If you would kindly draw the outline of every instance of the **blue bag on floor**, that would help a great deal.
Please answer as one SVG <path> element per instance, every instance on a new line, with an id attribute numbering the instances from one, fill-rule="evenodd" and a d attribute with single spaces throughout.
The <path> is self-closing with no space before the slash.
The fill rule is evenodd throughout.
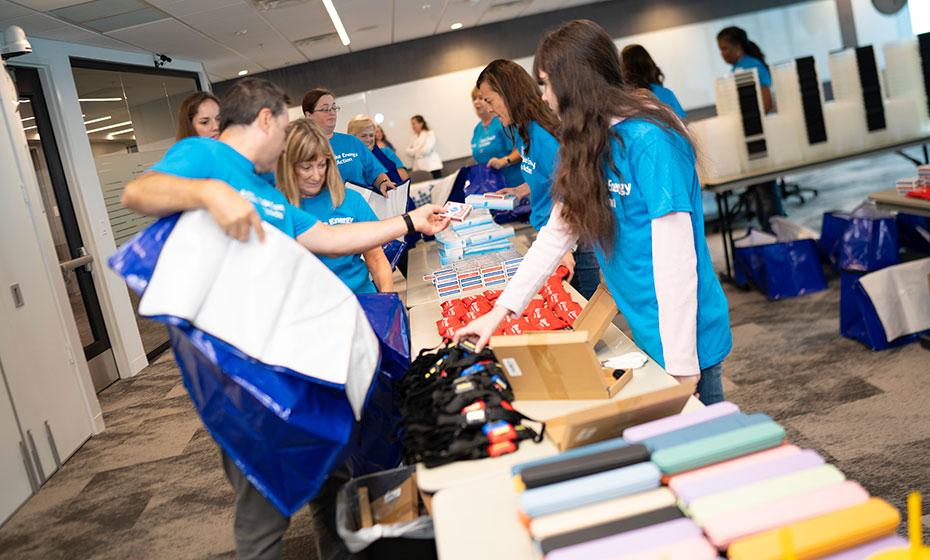
<path id="1" fill-rule="evenodd" d="M 400 449 L 388 433 L 393 432 L 397 416 L 390 393 L 394 377 L 402 375 L 409 357 L 409 328 L 397 294 L 367 296 L 359 301 L 377 339 L 382 354 L 365 394 L 360 422 L 347 397 L 347 386 L 259 361 L 230 344 L 198 328 L 185 319 L 163 315 L 150 317 L 165 323 L 185 387 L 209 433 L 259 491 L 285 515 L 291 515 L 314 498 L 332 470 L 348 461 L 358 473 L 395 467 L 400 457 Z M 109 260 L 110 267 L 124 278 L 131 289 L 140 294 L 147 290 L 163 246 L 180 219 L 178 214 L 158 220 L 124 245 Z"/>
<path id="2" fill-rule="evenodd" d="M 789 241 L 779 241 L 775 236 L 751 230 L 743 240 L 735 240 L 734 257 L 734 281 L 741 286 L 753 286 L 772 300 L 785 299 L 824 290 L 827 284 L 819 257 L 816 242 L 812 239 L 800 239 Z"/>
<path id="3" fill-rule="evenodd" d="M 888 342 L 884 327 L 879 318 L 871 299 L 859 281 L 866 273 L 853 271 L 842 271 L 840 279 L 840 335 L 858 341 L 875 351 L 882 350 L 907 344 L 917 339 L 917 334 L 900 337 L 894 341 Z"/>
<path id="4" fill-rule="evenodd" d="M 872 204 L 864 204 L 851 213 L 849 222 L 839 242 L 837 264 L 840 270 L 866 272 L 876 271 L 900 262 L 897 229 L 894 216 L 879 210 Z"/>
<path id="5" fill-rule="evenodd" d="M 840 242 L 851 220 L 850 214 L 841 212 L 831 211 L 823 214 L 820 236 L 818 242 L 818 249 L 823 260 L 830 263 L 834 268 L 837 266 Z"/>
<path id="6" fill-rule="evenodd" d="M 930 218 L 901 213 L 896 214 L 896 222 L 900 246 L 919 253 L 930 254 Z"/>

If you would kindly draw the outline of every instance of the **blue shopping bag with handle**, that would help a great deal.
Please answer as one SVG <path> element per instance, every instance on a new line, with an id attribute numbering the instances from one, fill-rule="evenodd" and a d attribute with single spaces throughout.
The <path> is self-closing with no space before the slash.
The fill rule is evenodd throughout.
<path id="1" fill-rule="evenodd" d="M 899 252 L 898 231 L 894 216 L 889 213 L 878 210 L 874 204 L 864 204 L 849 214 L 849 221 L 842 235 L 838 245 L 837 265 L 840 270 L 866 272 L 876 271 L 900 262 Z"/>
<path id="2" fill-rule="evenodd" d="M 892 341 L 887 340 L 885 330 L 871 299 L 859 280 L 867 273 L 855 271 L 842 271 L 840 275 L 840 335 L 858 341 L 875 351 L 882 350 L 907 344 L 916 340 L 920 333 L 900 337 Z"/>
<path id="3" fill-rule="evenodd" d="M 464 186 L 464 195 L 492 193 L 506 187 L 505 179 L 502 172 L 484 165 L 475 165 L 467 168 L 467 179 Z M 529 196 L 520 200 L 513 210 L 492 210 L 491 213 L 495 222 L 499 224 L 528 220 L 531 209 Z"/>
<path id="4" fill-rule="evenodd" d="M 812 239 L 799 239 L 780 242 L 777 237 L 766 233 L 750 230 L 746 237 L 734 241 L 734 281 L 742 287 L 753 286 L 771 300 L 777 300 L 795 297 L 824 290 L 827 284 L 819 257 L 816 242 Z"/>

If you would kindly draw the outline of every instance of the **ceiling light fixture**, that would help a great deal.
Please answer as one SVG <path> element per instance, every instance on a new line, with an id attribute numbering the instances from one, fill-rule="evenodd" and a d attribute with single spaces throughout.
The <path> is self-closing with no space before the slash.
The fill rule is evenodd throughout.
<path id="1" fill-rule="evenodd" d="M 375 123 L 379 125 L 383 123 L 384 119 L 384 115 L 381 113 L 377 113 L 374 115 L 374 119 Z"/>
<path id="2" fill-rule="evenodd" d="M 32 117 L 28 117 L 24 118 L 21 119 L 22 122 L 26 122 L 26 121 L 35 119 L 35 117 L 33 115 Z"/>
<path id="3" fill-rule="evenodd" d="M 107 135 L 107 139 L 113 139 L 114 136 L 120 135 L 134 131 L 134 128 L 131 127 L 126 129 L 109 133 Z"/>
<path id="4" fill-rule="evenodd" d="M 103 98 L 79 98 L 79 102 L 115 102 L 124 101 L 124 98 L 120 97 L 105 97 Z"/>
<path id="5" fill-rule="evenodd" d="M 92 134 L 90 133 L 98 132 L 115 128 L 124 127 L 122 126 L 132 125 L 132 121 L 125 121 L 119 123 L 87 130 L 87 134 Z"/>
<path id="6" fill-rule="evenodd" d="M 108 115 L 108 116 L 92 119 L 85 121 L 84 122 L 85 125 L 93 124 L 99 122 L 109 120 L 113 117 Z"/>
<path id="7" fill-rule="evenodd" d="M 243 69 L 238 72 L 238 76 L 243 76 L 247 75 L 249 71 L 247 69 Z"/>
<path id="8" fill-rule="evenodd" d="M 32 126 L 31 126 L 23 128 L 24 131 L 27 131 L 32 129 L 36 129 L 37 127 L 38 126 L 34 125 Z"/>
<path id="9" fill-rule="evenodd" d="M 341 41 L 344 46 L 348 46 L 350 43 L 350 39 L 332 0 L 323 0 L 323 3 Z"/>
<path id="10" fill-rule="evenodd" d="M 463 26 L 464 25 L 460 22 L 455 22 L 449 27 L 453 30 L 457 30 L 462 28 Z"/>

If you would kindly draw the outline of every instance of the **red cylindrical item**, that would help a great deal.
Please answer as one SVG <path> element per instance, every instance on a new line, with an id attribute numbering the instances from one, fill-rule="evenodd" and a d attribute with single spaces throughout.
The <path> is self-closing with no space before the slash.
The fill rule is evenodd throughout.
<path id="1" fill-rule="evenodd" d="M 504 327 L 505 334 L 518 335 L 523 333 L 531 329 L 529 320 L 525 317 L 521 317 L 513 319 L 507 318 L 502 324 Z"/>
<path id="2" fill-rule="evenodd" d="M 502 294 L 502 290 L 486 290 L 483 294 L 489 302 L 493 304 L 498 298 Z"/>
<path id="3" fill-rule="evenodd" d="M 458 304 L 464 304 L 460 298 L 453 298 L 440 303 L 441 310 L 445 313 L 451 306 Z"/>
<path id="4" fill-rule="evenodd" d="M 577 303 L 573 301 L 567 302 L 562 301 L 552 307 L 553 312 L 561 319 L 568 324 L 573 324 L 574 320 L 583 308 Z"/>
<path id="5" fill-rule="evenodd" d="M 534 311 L 533 318 L 541 330 L 557 330 L 565 328 L 567 326 L 565 322 L 553 312 L 553 310 L 549 308 L 541 308 Z"/>
<path id="6" fill-rule="evenodd" d="M 491 303 L 487 301 L 487 299 L 483 298 L 472 302 L 467 309 L 471 312 L 477 313 L 479 316 L 488 313 L 493 307 Z"/>
<path id="7" fill-rule="evenodd" d="M 462 302 L 467 306 L 471 305 L 474 302 L 480 299 L 486 299 L 483 295 L 479 294 L 472 295 L 466 296 L 462 298 Z"/>
<path id="8" fill-rule="evenodd" d="M 446 317 L 455 318 L 462 318 L 466 314 L 468 310 L 465 304 L 458 300 L 456 303 L 448 307 L 446 311 L 442 314 Z"/>

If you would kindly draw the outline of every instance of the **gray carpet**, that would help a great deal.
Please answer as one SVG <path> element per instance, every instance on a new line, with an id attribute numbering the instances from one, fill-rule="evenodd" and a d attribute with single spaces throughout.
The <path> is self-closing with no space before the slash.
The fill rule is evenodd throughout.
<path id="1" fill-rule="evenodd" d="M 191 406 L 169 353 L 132 380 L 117 382 L 100 395 L 108 430 L 87 442 L 0 531 L 0 555 L 4 558 L 158 558 L 233 558 L 232 494 L 222 472 L 218 453 Z M 819 450 L 851 478 L 860 481 L 870 492 L 902 507 L 908 490 L 917 489 L 930 495 L 930 386 L 924 376 L 930 375 L 930 353 L 916 344 L 877 353 L 838 335 L 838 280 L 832 279 L 828 291 L 781 302 L 768 302 L 761 294 L 727 288 L 735 346 L 725 365 L 726 395 L 745 410 L 766 412 L 786 426 L 794 443 Z M 800 208 L 789 206 L 792 217 L 816 229 L 820 214 L 827 208 L 850 209 L 863 199 L 865 193 L 888 187 L 890 178 L 911 174 L 914 168 L 894 155 L 847 164 L 796 178 L 821 190 L 821 198 Z M 309 514 L 305 510 L 296 516 L 286 538 L 286 558 L 313 558 Z M 719 238 L 708 239 L 719 264 Z"/>

